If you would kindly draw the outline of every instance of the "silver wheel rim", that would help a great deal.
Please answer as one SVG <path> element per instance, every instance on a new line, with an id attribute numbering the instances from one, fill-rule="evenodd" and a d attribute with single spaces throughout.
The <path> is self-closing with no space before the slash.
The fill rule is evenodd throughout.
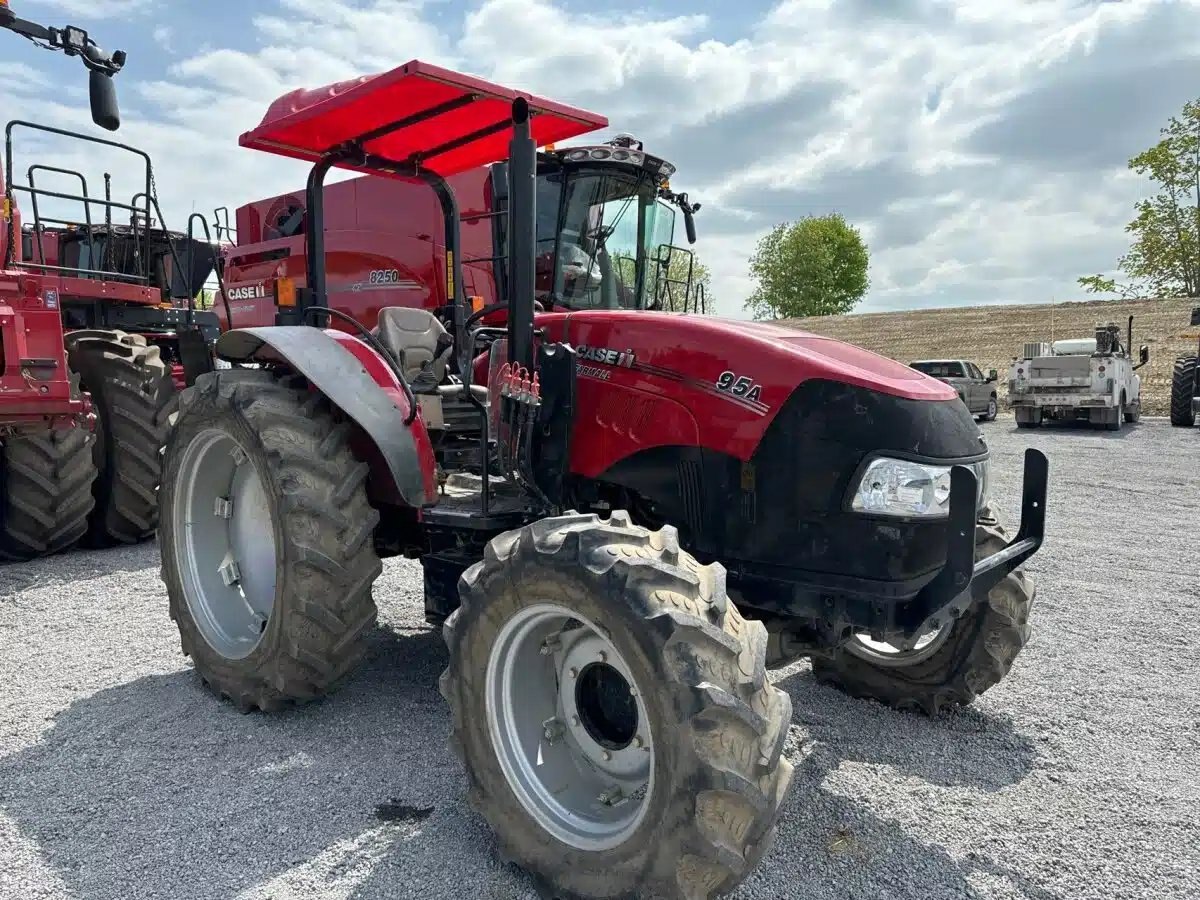
<path id="1" fill-rule="evenodd" d="M 492 646 L 486 676 L 486 704 L 489 730 L 496 756 L 515 796 L 538 825 L 560 842 L 585 851 L 603 851 L 623 844 L 638 829 L 648 809 L 654 785 L 655 750 L 642 695 L 624 658 L 600 628 L 579 614 L 550 602 L 524 608 L 505 624 Z"/>
<path id="2" fill-rule="evenodd" d="M 185 449 L 179 468 L 173 518 L 173 542 L 189 613 L 209 646 L 224 658 L 237 661 L 248 656 L 259 646 L 273 610 L 276 587 L 277 552 L 269 499 L 259 475 L 244 449 L 225 432 L 211 428 L 198 434 Z"/>
<path id="3" fill-rule="evenodd" d="M 944 644 L 952 630 L 951 624 L 944 624 L 938 628 L 920 635 L 912 648 L 906 649 L 901 645 L 886 641 L 877 641 L 865 634 L 855 634 L 845 646 L 846 651 L 852 655 L 882 667 L 905 667 L 917 664 L 928 659 L 938 652 Z"/>
<path id="4" fill-rule="evenodd" d="M 993 419 L 996 417 L 997 411 L 997 404 L 995 399 L 990 399 L 988 405 L 987 414 L 988 418 Z"/>

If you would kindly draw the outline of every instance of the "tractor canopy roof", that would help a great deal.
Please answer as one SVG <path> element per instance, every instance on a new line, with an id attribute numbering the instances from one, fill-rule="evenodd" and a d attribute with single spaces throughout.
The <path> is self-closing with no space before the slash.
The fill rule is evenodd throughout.
<path id="1" fill-rule="evenodd" d="M 240 137 L 241 146 L 315 162 L 331 151 L 350 146 L 397 165 L 396 176 L 409 176 L 414 165 L 445 176 L 507 158 L 513 101 L 523 97 L 529 103 L 533 138 L 540 147 L 606 127 L 606 117 L 418 61 L 412 61 L 393 70 L 309 90 L 296 90 L 281 97 L 272 104 L 258 127 Z M 351 157 L 337 163 L 342 168 L 366 170 Z"/>

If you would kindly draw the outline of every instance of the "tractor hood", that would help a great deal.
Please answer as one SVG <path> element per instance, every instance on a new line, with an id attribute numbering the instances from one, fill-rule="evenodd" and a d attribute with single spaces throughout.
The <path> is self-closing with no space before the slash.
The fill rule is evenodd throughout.
<path id="1" fill-rule="evenodd" d="M 704 446 L 748 460 L 773 421 L 802 386 L 877 399 L 879 408 L 914 410 L 902 415 L 921 419 L 966 416 L 961 431 L 974 450 L 979 432 L 953 388 L 892 360 L 842 342 L 783 325 L 644 311 L 592 310 L 538 314 L 536 321 L 549 338 L 575 346 L 581 408 L 595 407 L 605 433 L 595 460 L 585 467 L 589 475 L 603 470 L 605 459 L 651 445 Z M 874 402 L 848 404 L 851 414 L 862 407 L 861 422 L 844 424 L 894 431 L 892 417 L 878 417 L 868 409 Z M 929 438 L 918 436 L 904 442 L 913 452 L 935 446 L 931 435 L 943 426 L 929 424 Z"/>
<path id="2" fill-rule="evenodd" d="M 678 373 L 688 378 L 717 380 L 725 370 L 748 376 L 781 401 L 803 381 L 815 378 L 835 380 L 906 399 L 939 401 L 956 399 L 958 394 L 947 385 L 896 361 L 846 343 L 782 324 L 744 321 L 713 317 L 639 311 L 599 311 L 541 314 L 536 320 L 555 337 L 585 347 L 584 355 L 606 349 L 633 355 L 632 367 L 645 366 Z"/>

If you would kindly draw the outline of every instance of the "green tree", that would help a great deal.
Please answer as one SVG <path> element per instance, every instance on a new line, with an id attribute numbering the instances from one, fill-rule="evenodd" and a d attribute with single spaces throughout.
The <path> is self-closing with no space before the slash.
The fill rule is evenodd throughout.
<path id="1" fill-rule="evenodd" d="M 1158 193 L 1136 204 L 1135 217 L 1124 229 L 1132 236 L 1131 248 L 1118 261 L 1118 267 L 1128 281 L 1097 275 L 1080 278 L 1079 284 L 1094 293 L 1121 293 L 1125 296 L 1173 296 L 1200 297 L 1200 100 L 1186 103 L 1180 116 L 1171 118 L 1158 143 L 1129 160 L 1128 168 L 1147 177 L 1158 186 Z"/>
<path id="2" fill-rule="evenodd" d="M 869 286 L 869 251 L 857 228 L 848 224 L 840 214 L 805 217 L 797 222 L 780 224 L 760 240 L 750 262 L 750 274 L 757 287 L 745 305 L 757 319 L 786 318 L 841 314 L 850 311 L 864 296 Z"/>

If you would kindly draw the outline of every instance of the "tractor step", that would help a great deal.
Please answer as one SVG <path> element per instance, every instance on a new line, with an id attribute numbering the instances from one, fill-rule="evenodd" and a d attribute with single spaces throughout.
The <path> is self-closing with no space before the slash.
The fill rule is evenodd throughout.
<path id="1" fill-rule="evenodd" d="M 499 532 L 522 526 L 532 518 L 528 497 L 519 486 L 501 478 L 490 478 L 486 512 L 484 508 L 483 482 L 481 477 L 467 474 L 454 474 L 444 485 L 436 505 L 421 510 L 421 521 L 427 526 L 470 530 L 480 532 Z"/>

